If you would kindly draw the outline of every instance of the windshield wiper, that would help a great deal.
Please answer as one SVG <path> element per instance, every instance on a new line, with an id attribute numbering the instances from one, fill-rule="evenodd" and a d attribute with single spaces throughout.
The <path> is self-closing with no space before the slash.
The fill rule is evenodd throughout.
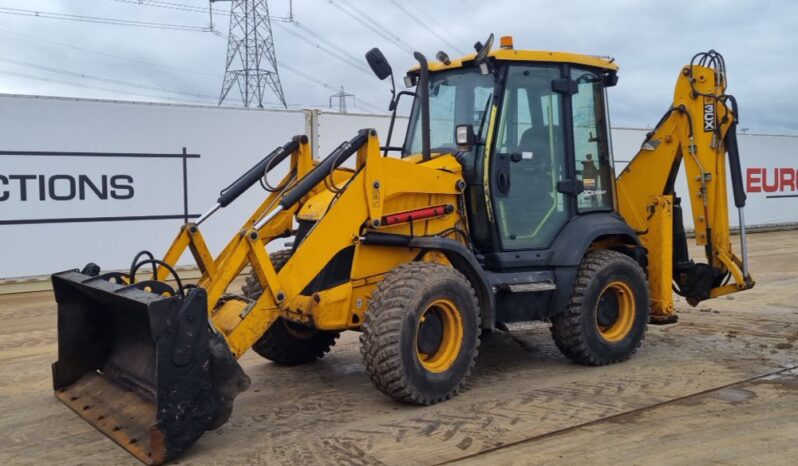
<path id="1" fill-rule="evenodd" d="M 483 145 L 485 142 L 482 138 L 482 132 L 487 113 L 494 93 L 490 93 L 487 98 L 483 112 L 480 119 L 479 128 L 477 134 L 480 138 L 480 141 Z"/>

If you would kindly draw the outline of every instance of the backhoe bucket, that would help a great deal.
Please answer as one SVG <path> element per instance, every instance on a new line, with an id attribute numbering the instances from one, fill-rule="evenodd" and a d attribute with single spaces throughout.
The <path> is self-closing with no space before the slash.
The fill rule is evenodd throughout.
<path id="1" fill-rule="evenodd" d="M 53 274 L 52 280 L 58 307 L 58 361 L 52 365 L 55 395 L 81 417 L 143 462 L 156 465 L 174 458 L 191 446 L 203 433 L 224 423 L 230 415 L 234 397 L 249 386 L 249 379 L 243 372 L 221 336 L 211 331 L 208 323 L 206 294 L 202 288 L 190 288 L 184 296 L 165 296 L 140 289 L 141 285 L 125 285 L 108 281 L 114 273 L 94 277 L 75 271 Z"/>

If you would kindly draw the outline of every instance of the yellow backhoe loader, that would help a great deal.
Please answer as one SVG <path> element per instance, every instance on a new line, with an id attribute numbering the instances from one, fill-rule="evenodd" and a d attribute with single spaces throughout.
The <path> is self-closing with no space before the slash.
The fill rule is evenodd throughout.
<path id="1" fill-rule="evenodd" d="M 280 365 L 296 365 L 322 358 L 343 330 L 360 331 L 364 368 L 379 390 L 401 402 L 426 405 L 443 401 L 459 393 L 474 364 L 481 333 L 517 321 L 546 320 L 558 349 L 575 362 L 598 366 L 627 360 L 641 344 L 647 324 L 675 322 L 673 290 L 692 303 L 753 287 L 746 260 L 743 188 L 735 132 L 738 110 L 727 89 L 724 59 L 714 51 L 698 54 L 679 73 L 672 105 L 617 180 L 613 168 L 606 90 L 617 83 L 617 66 L 612 59 L 567 53 L 515 50 L 508 36 L 494 49 L 492 36 L 472 54 L 452 61 L 443 51 L 432 64 L 416 52 L 417 65 L 403 79 L 410 90 L 393 92 L 391 128 L 384 146 L 373 129 L 363 129 L 320 161 L 315 159 L 305 136 L 292 137 L 220 193 L 217 204 L 194 223 L 185 224 L 161 260 L 142 250 L 127 272 L 102 272 L 96 264 L 52 275 L 58 307 L 58 361 L 52 366 L 55 395 L 75 412 L 145 463 L 159 464 L 179 456 L 206 431 L 221 426 L 231 415 L 234 397 L 251 383 L 236 361 L 249 349 Z M 269 194 L 216 256 L 203 241 L 200 225 L 260 181 Z M 673 188 L 680 166 L 685 166 L 696 242 L 705 247 L 705 262 L 694 262 L 688 255 L 681 203 Z M 404 144 L 390 145 L 398 101 L 404 95 L 414 100 Z M 727 177 L 740 213 L 741 258 L 732 251 L 727 200 Z M 173 268 L 188 249 L 203 275 L 194 285 L 182 282 Z M 390 66 L 377 48 L 365 55 L 379 79 L 394 78 Z M 227 289 L 231 282 L 246 270 L 252 270 L 242 293 Z M 290 168 L 276 186 L 264 176 L 281 164 Z M 267 254 L 267 244 L 292 236 L 291 248 Z"/>

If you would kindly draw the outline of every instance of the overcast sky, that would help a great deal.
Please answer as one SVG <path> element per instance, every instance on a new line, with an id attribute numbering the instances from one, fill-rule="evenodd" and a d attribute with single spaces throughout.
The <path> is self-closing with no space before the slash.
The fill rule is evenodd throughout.
<path id="1" fill-rule="evenodd" d="M 798 2 L 697 0 L 664 2 L 621 0 L 583 1 L 489 0 L 294 0 L 294 17 L 300 25 L 274 21 L 273 28 L 282 84 L 290 107 L 325 107 L 340 85 L 356 96 L 354 111 L 371 113 L 387 105 L 388 85 L 367 72 L 363 53 L 373 46 L 381 47 L 399 78 L 413 62 L 411 50 L 419 50 L 431 58 L 442 48 L 454 57 L 471 51 L 474 42 L 490 34 L 514 36 L 516 48 L 556 50 L 612 56 L 620 66 L 619 85 L 610 92 L 613 126 L 651 127 L 670 104 L 677 73 L 694 53 L 714 48 L 726 57 L 730 88 L 740 104 L 741 126 L 753 133 L 798 134 L 796 85 L 798 81 Z M 214 105 L 221 87 L 227 43 L 229 16 L 214 14 L 214 27 L 223 34 L 200 31 L 210 25 L 206 0 L 0 0 L 0 92 L 9 93 L 152 101 L 189 101 Z M 188 26 L 197 30 L 160 29 L 24 16 L 22 10 Z M 275 18 L 288 15 L 288 0 L 270 0 L 269 5 Z M 214 9 L 229 13 L 230 2 L 215 2 Z M 276 106 L 277 98 L 268 94 L 268 106 Z M 205 9 L 201 12 L 187 11 L 186 5 Z M 224 104 L 238 105 L 237 95 Z"/>

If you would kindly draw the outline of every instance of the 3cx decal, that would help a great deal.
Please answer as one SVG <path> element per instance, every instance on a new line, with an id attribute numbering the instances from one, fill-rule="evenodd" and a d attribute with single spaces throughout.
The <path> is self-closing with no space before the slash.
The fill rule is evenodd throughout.
<path id="1" fill-rule="evenodd" d="M 715 109 L 715 104 L 713 100 L 714 99 L 706 98 L 704 99 L 703 110 L 704 108 L 703 114 L 704 132 L 714 132 L 716 128 Z"/>

